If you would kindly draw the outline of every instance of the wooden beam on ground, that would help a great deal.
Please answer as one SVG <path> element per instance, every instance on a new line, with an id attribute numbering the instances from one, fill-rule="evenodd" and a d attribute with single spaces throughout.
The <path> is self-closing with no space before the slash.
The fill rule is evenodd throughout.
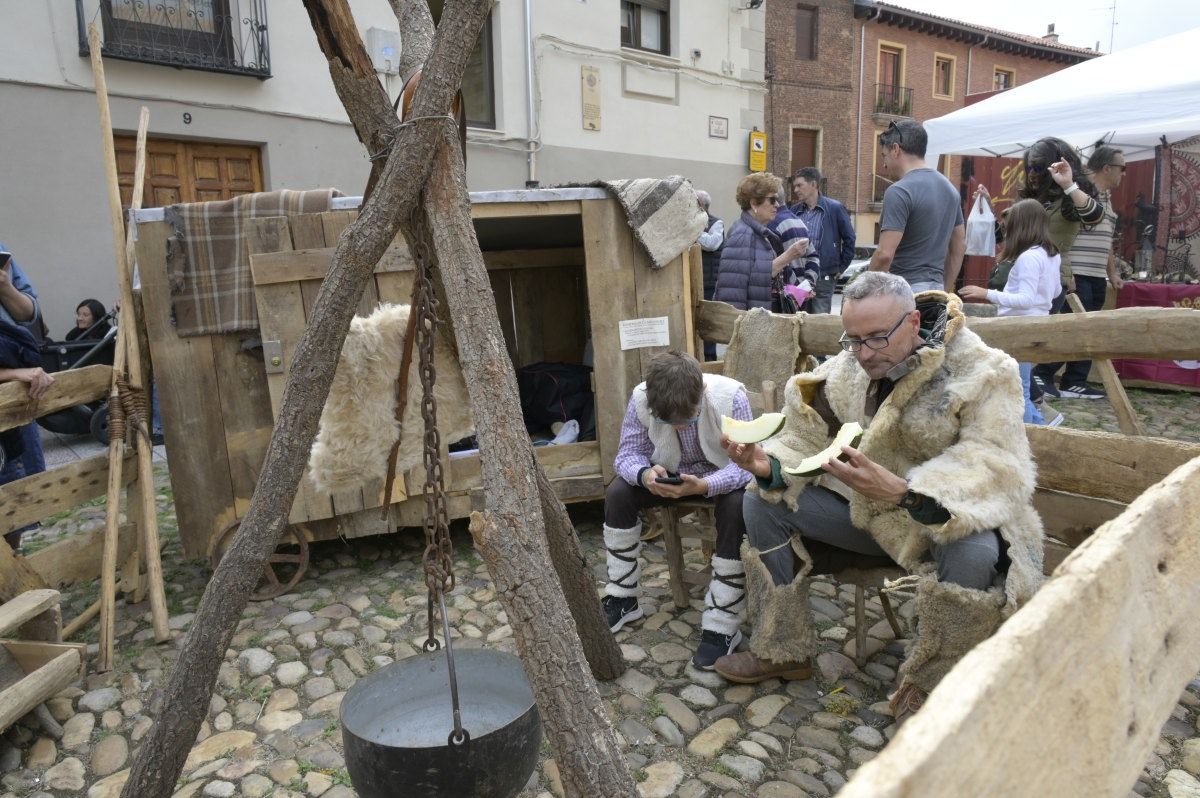
<path id="1" fill-rule="evenodd" d="M 1026 430 L 1037 467 L 1039 487 L 1125 503 L 1132 501 L 1175 469 L 1200 455 L 1200 444 L 1175 441 L 1161 438 L 1128 436 L 1114 433 L 1094 432 L 1026 425 Z"/>
<path id="2" fill-rule="evenodd" d="M 0 691 L 0 730 L 6 729 L 26 714 L 83 675 L 83 656 L 85 647 L 81 645 L 21 642 L 17 641 L 0 641 L 0 643 L 27 674 L 24 678 Z"/>
<path id="3" fill-rule="evenodd" d="M 93 529 L 73 535 L 36 552 L 23 559 L 26 564 L 52 589 L 64 589 L 80 582 L 92 580 L 99 576 L 105 533 L 104 527 L 98 525 Z M 127 563 L 131 554 L 135 551 L 137 538 L 135 524 L 122 524 L 119 530 L 117 557 L 118 562 Z"/>
<path id="4" fill-rule="evenodd" d="M 9 382 L 0 384 L 0 431 L 26 424 L 37 418 L 61 410 L 105 398 L 112 380 L 112 367 L 105 365 L 93 365 L 54 374 L 55 381 L 41 400 L 30 400 L 28 393 L 28 384 L 21 382 Z"/>
<path id="5" fill-rule="evenodd" d="M 1200 357 L 1200 315 L 1188 309 L 1138 307 L 1088 313 L 1081 316 L 1062 314 L 1044 317 L 967 317 L 967 325 L 989 345 L 1003 350 L 1019 361 L 1035 363 L 1089 359 L 1149 358 L 1154 359 L 1188 359 Z M 806 354 L 825 355 L 841 351 L 836 341 L 842 332 L 840 317 L 824 314 L 808 314 L 801 327 L 801 347 Z M 697 331 L 706 340 L 729 343 L 737 316 L 744 313 L 725 303 L 701 301 L 697 315 Z"/>
<path id="6" fill-rule="evenodd" d="M 105 494 L 109 470 L 108 455 L 104 454 L 52 469 L 0 486 L 0 534 L 5 534 L 50 517 L 59 512 L 74 508 L 94 498 Z M 122 471 L 122 485 L 132 482 L 136 476 L 135 472 L 130 468 Z M 125 465 L 132 466 L 132 454 L 126 454 Z"/>
<path id="7" fill-rule="evenodd" d="M 1115 411 L 1120 429 L 1124 434 L 1143 436 L 1145 432 L 1134 410 L 1110 360 L 1100 358 L 1092 360 L 1093 365 L 1101 377 L 1108 400 Z M 1087 312 L 1076 294 L 1068 293 L 1065 298 L 1073 313 L 1082 314 Z"/>
<path id="8" fill-rule="evenodd" d="M 1200 626 L 1195 623 L 1200 586 L 1200 459 L 1173 471 L 1074 552 L 1030 602 L 1004 624 L 996 634 L 963 658 L 880 755 L 863 765 L 839 794 L 839 798 L 958 798 L 966 796 L 1126 795 L 1136 780 L 1200 658 Z"/>
<path id="9" fill-rule="evenodd" d="M 26 623 L 49 610 L 58 607 L 60 594 L 57 590 L 43 589 L 25 592 L 0 606 L 0 637 L 6 636 Z"/>

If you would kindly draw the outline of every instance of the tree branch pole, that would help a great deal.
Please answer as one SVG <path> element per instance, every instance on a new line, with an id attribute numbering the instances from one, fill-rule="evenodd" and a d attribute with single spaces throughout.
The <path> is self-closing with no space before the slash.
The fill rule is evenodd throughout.
<path id="1" fill-rule="evenodd" d="M 348 326 L 371 272 L 398 231 L 400 222 L 411 210 L 430 171 L 439 130 L 435 123 L 398 127 L 392 119 L 393 140 L 373 195 L 364 202 L 360 215 L 338 240 L 329 274 L 319 292 L 310 321 L 297 346 L 278 417 L 255 493 L 237 534 L 205 590 L 192 625 L 161 695 L 153 703 L 157 721 L 142 744 L 121 797 L 125 798 L 167 798 L 173 794 L 177 779 L 207 712 L 218 669 L 253 588 L 286 523 L 319 422 Z M 446 5 L 446 24 L 437 32 L 424 79 L 414 98 L 414 116 L 440 115 L 449 108 L 491 0 L 463 0 Z M 309 0 L 306 6 L 339 9 L 349 16 L 345 0 Z"/>
<path id="2" fill-rule="evenodd" d="M 446 127 L 422 201 L 413 211 L 404 232 L 432 243 L 434 265 L 445 264 L 441 272 L 479 440 L 486 511 L 472 515 L 471 532 L 485 560 L 514 633 L 561 776 L 565 794 L 571 798 L 626 798 L 637 794 L 637 786 L 623 758 L 566 604 L 563 588 L 550 561 L 546 540 L 538 465 L 522 420 L 515 376 L 493 303 L 479 303 L 477 286 L 487 285 L 487 273 L 474 231 L 458 138 Z M 588 579 L 582 601 L 599 610 L 594 584 Z M 602 635 L 615 648 L 606 625 Z"/>

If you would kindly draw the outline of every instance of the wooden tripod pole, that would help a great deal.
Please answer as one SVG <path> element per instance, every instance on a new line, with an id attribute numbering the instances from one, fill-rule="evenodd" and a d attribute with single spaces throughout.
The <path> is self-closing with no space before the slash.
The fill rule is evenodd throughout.
<path id="1" fill-rule="evenodd" d="M 133 224 L 126 230 L 123 220 L 115 151 L 99 33 L 93 23 L 87 31 L 100 120 L 101 143 L 104 156 L 119 287 L 126 320 L 118 331 L 118 339 L 124 338 L 124 346 L 118 341 L 117 358 L 125 351 L 123 367 L 114 368 L 114 380 L 128 368 L 130 385 L 136 390 L 146 388 L 138 339 L 135 331 L 136 317 L 132 291 L 133 243 Z M 141 505 L 140 543 L 150 585 L 149 592 L 153 627 L 156 640 L 162 642 L 170 638 L 159 547 L 150 445 L 146 418 L 137 420 L 136 436 Z M 131 208 L 135 211 L 141 208 L 145 167 L 145 143 L 149 112 L 144 106 L 140 115 Z M 113 472 L 120 474 L 120 462 L 113 460 L 113 448 L 110 443 L 110 526 L 112 530 L 113 561 L 110 570 L 103 572 L 115 578 L 116 537 L 112 501 Z M 123 442 L 118 442 L 117 457 L 122 453 Z M 102 639 L 109 626 L 102 622 Z M 110 543 L 106 529 L 106 553 Z"/>
<path id="2" fill-rule="evenodd" d="M 1123 434 L 1133 436 L 1144 436 L 1145 432 L 1134 410 L 1110 359 L 1094 359 L 1093 364 L 1102 379 L 1107 397 L 1116 414 L 1119 426 Z M 1074 313 L 1083 314 L 1086 310 L 1075 293 L 1067 293 L 1066 300 Z"/>

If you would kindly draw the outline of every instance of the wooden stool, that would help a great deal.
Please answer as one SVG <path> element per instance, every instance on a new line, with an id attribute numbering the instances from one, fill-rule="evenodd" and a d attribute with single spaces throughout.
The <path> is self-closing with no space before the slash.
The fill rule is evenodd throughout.
<path id="1" fill-rule="evenodd" d="M 711 565 L 695 572 L 684 567 L 681 537 L 699 538 L 704 548 L 707 561 L 710 557 L 716 538 L 713 501 L 705 498 L 687 498 L 657 509 L 663 530 L 663 540 L 666 552 L 670 587 L 674 604 L 678 609 L 686 609 L 690 604 L 688 585 L 707 585 L 711 576 Z M 698 534 L 681 535 L 681 522 L 684 518 L 697 513 L 705 513 L 705 518 Z"/>
<path id="2" fill-rule="evenodd" d="M 903 638 L 903 634 L 886 593 L 879 589 L 884 586 L 884 580 L 893 580 L 905 575 L 905 571 L 898 566 L 867 568 L 846 568 L 831 575 L 840 584 L 855 585 L 855 624 L 856 644 L 854 661 L 860 669 L 866 662 L 865 650 L 867 633 L 865 609 L 865 591 L 869 588 L 878 590 L 883 613 L 897 639 Z"/>

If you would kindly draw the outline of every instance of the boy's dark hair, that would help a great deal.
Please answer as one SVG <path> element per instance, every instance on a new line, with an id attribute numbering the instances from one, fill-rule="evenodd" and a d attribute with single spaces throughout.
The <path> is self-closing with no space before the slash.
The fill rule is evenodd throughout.
<path id="1" fill-rule="evenodd" d="M 926 155 L 928 136 L 922 124 L 913 120 L 903 120 L 890 123 L 888 128 L 879 135 L 879 143 L 882 148 L 888 148 L 895 144 L 899 145 L 902 152 L 911 155 L 922 158 Z"/>
<path id="2" fill-rule="evenodd" d="M 685 422 L 694 416 L 704 392 L 703 374 L 699 362 L 688 354 L 676 350 L 655 355 L 650 361 L 646 373 L 646 393 L 650 412 L 657 419 L 664 422 Z"/>

